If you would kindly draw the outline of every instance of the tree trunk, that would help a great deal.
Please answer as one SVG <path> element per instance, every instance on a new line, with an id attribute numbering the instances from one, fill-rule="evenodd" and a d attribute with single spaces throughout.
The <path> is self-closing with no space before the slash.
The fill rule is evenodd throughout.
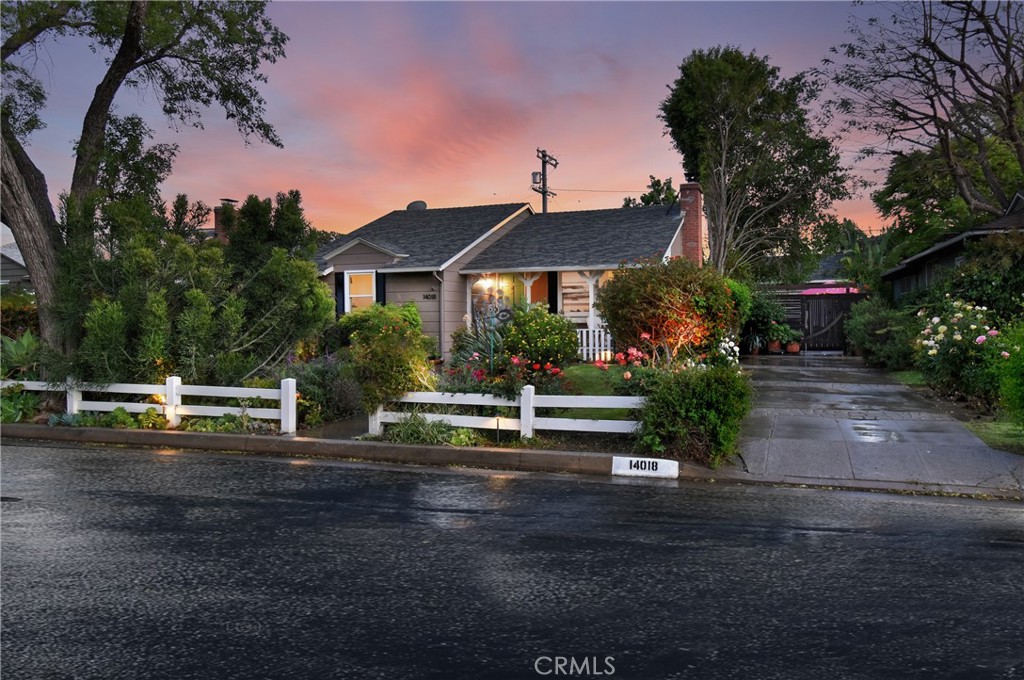
<path id="1" fill-rule="evenodd" d="M 55 315 L 58 236 L 55 217 L 49 199 L 44 176 L 30 160 L 18 141 L 9 134 L 5 126 L 2 142 L 2 194 L 0 198 L 0 214 L 4 223 L 10 227 L 30 273 L 32 285 L 36 294 L 42 340 L 58 351 L 65 349 L 59 334 Z"/>

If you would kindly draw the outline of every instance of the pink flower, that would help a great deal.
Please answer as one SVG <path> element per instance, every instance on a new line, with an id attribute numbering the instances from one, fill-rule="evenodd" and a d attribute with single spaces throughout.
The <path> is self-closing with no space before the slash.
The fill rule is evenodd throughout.
<path id="1" fill-rule="evenodd" d="M 987 335 L 990 336 L 995 336 L 999 335 L 999 331 L 995 329 L 993 329 L 988 331 Z"/>
<path id="2" fill-rule="evenodd" d="M 514 355 L 511 359 L 512 364 L 516 366 L 520 365 L 521 361 L 519 357 Z"/>
<path id="3" fill-rule="evenodd" d="M 631 372 L 629 371 L 625 371 L 622 376 L 624 380 L 630 380 L 632 376 Z"/>
<path id="4" fill-rule="evenodd" d="M 651 339 L 651 334 L 646 332 L 642 333 L 641 332 L 640 338 L 643 340 L 647 340 Z"/>
<path id="5" fill-rule="evenodd" d="M 625 363 L 625 355 L 621 352 L 615 354 L 615 359 L 619 364 L 624 365 Z"/>
<path id="6" fill-rule="evenodd" d="M 473 371 L 472 375 L 477 382 L 482 382 L 486 374 L 486 372 L 482 369 L 478 369 Z"/>
<path id="7" fill-rule="evenodd" d="M 595 360 L 594 365 L 600 369 L 603 370 L 607 371 L 608 367 L 603 361 L 598 359 L 599 360 Z"/>
<path id="8" fill-rule="evenodd" d="M 980 345 L 984 343 L 986 339 L 986 336 L 982 335 L 976 338 L 975 342 Z"/>
<path id="9" fill-rule="evenodd" d="M 1002 354 L 1001 355 L 1004 359 L 1008 359 L 1010 356 L 1010 354 L 1008 352 L 1004 351 L 1000 353 Z"/>

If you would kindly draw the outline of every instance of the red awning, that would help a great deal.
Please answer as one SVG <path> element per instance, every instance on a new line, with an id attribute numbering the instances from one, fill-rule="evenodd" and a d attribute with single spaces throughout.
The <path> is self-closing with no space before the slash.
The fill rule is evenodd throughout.
<path id="1" fill-rule="evenodd" d="M 859 290 L 855 287 L 828 287 L 826 288 L 810 288 L 800 292 L 799 295 L 814 295 L 859 293 Z"/>

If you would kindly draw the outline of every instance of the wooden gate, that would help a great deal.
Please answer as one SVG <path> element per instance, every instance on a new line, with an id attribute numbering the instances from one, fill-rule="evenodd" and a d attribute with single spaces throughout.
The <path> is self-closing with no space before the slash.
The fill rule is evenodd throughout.
<path id="1" fill-rule="evenodd" d="M 844 351 L 846 346 L 844 322 L 848 316 L 852 305 L 866 296 L 862 294 L 825 294 L 801 296 L 801 313 L 804 336 L 801 347 L 806 350 L 823 350 Z"/>

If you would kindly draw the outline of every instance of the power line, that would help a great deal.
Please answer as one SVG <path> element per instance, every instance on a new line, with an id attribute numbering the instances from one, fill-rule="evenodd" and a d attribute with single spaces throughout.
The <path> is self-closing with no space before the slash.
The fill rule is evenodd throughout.
<path id="1" fill-rule="evenodd" d="M 603 193 L 645 193 L 650 189 L 624 190 L 605 190 L 583 189 L 559 188 L 558 191 L 569 192 L 580 192 Z"/>

